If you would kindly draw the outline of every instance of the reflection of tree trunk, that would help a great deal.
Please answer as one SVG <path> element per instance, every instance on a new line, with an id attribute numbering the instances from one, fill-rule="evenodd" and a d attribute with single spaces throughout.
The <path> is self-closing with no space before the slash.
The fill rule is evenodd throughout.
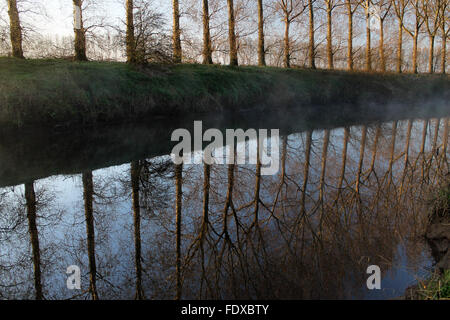
<path id="1" fill-rule="evenodd" d="M 400 194 L 402 194 L 404 189 L 404 183 L 409 162 L 409 155 L 410 141 L 413 124 L 413 122 L 414 121 L 410 120 L 408 122 L 407 134 L 406 136 L 404 156 L 404 167 L 401 184 L 400 190 Z"/>
<path id="2" fill-rule="evenodd" d="M 179 2 L 178 0 L 173 0 L 173 59 L 174 63 L 181 63 L 182 59 L 181 37 L 180 23 Z"/>
<path id="3" fill-rule="evenodd" d="M 376 131 L 373 146 L 372 151 L 372 155 L 371 164 L 368 177 L 370 176 L 370 174 L 374 173 L 375 167 L 376 158 L 377 154 L 377 150 L 379 138 L 381 134 L 381 129 L 379 125 L 376 126 Z"/>
<path id="4" fill-rule="evenodd" d="M 389 179 L 388 183 L 388 187 L 391 185 L 393 177 L 393 171 L 392 173 L 393 168 L 395 152 L 396 141 L 397 129 L 398 125 L 398 121 L 394 121 L 392 131 L 392 140 L 390 154 L 390 158 L 388 172 L 387 172 Z"/>
<path id="5" fill-rule="evenodd" d="M 264 66 L 266 65 L 265 58 L 265 54 L 264 33 L 264 13 L 262 0 L 258 0 L 257 4 L 258 6 L 258 65 L 260 66 Z"/>
<path id="6" fill-rule="evenodd" d="M 213 64 L 212 57 L 211 37 L 210 34 L 210 24 L 209 7 L 208 0 L 203 0 L 203 64 Z"/>
<path id="7" fill-rule="evenodd" d="M 93 210 L 93 196 L 94 192 L 93 187 L 93 177 L 92 172 L 86 172 L 82 174 L 83 188 L 84 201 L 85 211 L 86 227 L 87 237 L 87 244 L 89 264 L 90 284 L 89 290 L 92 296 L 92 300 L 98 300 L 98 297 L 96 285 L 96 276 L 97 272 L 96 268 L 95 247 L 95 232 Z"/>
<path id="8" fill-rule="evenodd" d="M 22 29 L 20 23 L 19 12 L 17 6 L 17 0 L 8 0 L 8 12 L 10 20 L 10 36 L 12 48 L 12 53 L 13 57 L 20 58 L 24 58 L 23 54 L 22 43 Z"/>
<path id="9" fill-rule="evenodd" d="M 139 181 L 141 166 L 138 161 L 132 161 L 131 164 L 131 174 L 132 196 L 132 202 L 134 218 L 134 230 L 135 252 L 135 260 L 136 282 L 136 290 L 135 299 L 140 300 L 145 299 L 144 292 L 142 286 L 142 270 L 141 241 L 141 232 L 140 228 L 141 224 L 140 207 L 140 181 Z"/>
<path id="10" fill-rule="evenodd" d="M 428 128 L 428 119 L 427 119 L 425 120 L 424 121 L 422 135 L 422 142 L 420 151 L 419 156 L 420 157 L 422 158 L 421 165 L 421 176 L 422 180 L 424 179 L 425 155 L 425 150 L 426 140 Z"/>
<path id="11" fill-rule="evenodd" d="M 228 167 L 228 183 L 227 190 L 226 199 L 223 212 L 223 235 L 227 241 L 228 239 L 229 241 L 228 224 L 228 212 L 232 204 L 232 199 L 234 183 L 234 173 L 235 165 L 233 164 L 229 164 Z"/>
<path id="12" fill-rule="evenodd" d="M 359 194 L 360 190 L 360 181 L 362 170 L 363 163 L 364 161 L 365 145 L 367 133 L 367 127 L 365 126 L 362 127 L 362 132 L 360 148 L 360 154 L 358 167 L 356 181 L 356 185 L 355 189 L 357 194 Z"/>
<path id="13" fill-rule="evenodd" d="M 227 0 L 228 9 L 228 13 L 229 41 L 230 50 L 229 54 L 230 58 L 230 65 L 233 66 L 237 66 L 238 64 L 237 47 L 236 39 L 235 26 L 235 16 L 233 0 Z"/>
<path id="14" fill-rule="evenodd" d="M 312 137 L 312 133 L 313 132 L 309 131 L 306 134 L 307 139 L 306 142 L 305 157 L 304 172 L 304 176 L 302 188 L 301 193 L 302 191 L 301 200 L 301 212 L 302 218 L 306 213 L 305 206 L 306 198 L 306 194 L 309 177 L 310 158 L 311 154 Z"/>
<path id="15" fill-rule="evenodd" d="M 345 176 L 347 157 L 347 152 L 349 139 L 349 135 L 350 131 L 348 127 L 347 126 L 344 130 L 343 150 L 342 153 L 342 166 L 340 175 L 338 183 L 338 187 L 337 192 L 338 192 L 338 196 L 339 198 L 340 193 L 341 195 L 343 182 Z"/>
<path id="16" fill-rule="evenodd" d="M 314 12 L 313 1 L 309 0 L 309 50 L 308 54 L 309 60 L 309 67 L 313 69 L 317 68 L 316 67 L 315 62 L 315 42 L 314 38 L 315 34 L 314 27 Z"/>
<path id="17" fill-rule="evenodd" d="M 181 212 L 182 208 L 182 176 L 183 168 L 182 164 L 180 165 L 176 165 L 175 169 L 176 197 L 176 204 L 175 208 L 176 214 L 176 300 L 181 300 L 182 290 L 181 265 L 181 222 L 182 216 Z"/>
<path id="18" fill-rule="evenodd" d="M 320 234 L 322 234 L 322 226 L 324 215 L 324 194 L 325 182 L 326 168 L 329 142 L 330 132 L 329 130 L 325 130 L 325 135 L 324 137 L 323 148 L 321 166 L 320 186 L 319 187 L 319 205 L 321 206 L 320 221 Z"/>
<path id="19" fill-rule="evenodd" d="M 260 152 L 260 148 L 261 148 L 259 139 L 257 139 L 257 158 L 255 184 L 254 205 L 254 222 L 253 224 L 257 227 L 258 227 L 259 217 L 259 207 L 260 195 L 261 175 L 261 167 Z"/>
<path id="20" fill-rule="evenodd" d="M 27 215 L 29 227 L 29 231 L 32 249 L 33 256 L 34 274 L 34 280 L 37 300 L 42 300 L 43 296 L 41 280 L 41 267 L 40 256 L 39 239 L 36 221 L 37 216 L 36 203 L 36 197 L 34 189 L 34 183 L 30 182 L 25 184 L 25 194 L 27 211 Z"/>

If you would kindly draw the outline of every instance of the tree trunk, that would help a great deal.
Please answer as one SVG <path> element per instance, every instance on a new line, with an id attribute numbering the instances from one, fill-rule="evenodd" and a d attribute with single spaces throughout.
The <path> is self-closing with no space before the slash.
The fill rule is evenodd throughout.
<path id="1" fill-rule="evenodd" d="M 402 72 L 402 48 L 403 32 L 403 28 L 402 23 L 399 19 L 398 39 L 397 64 L 397 72 L 400 73 Z"/>
<path id="2" fill-rule="evenodd" d="M 413 73 L 417 74 L 418 73 L 417 58 L 418 39 L 418 34 L 419 30 L 417 29 L 416 28 L 415 33 L 413 39 L 413 53 L 412 60 L 413 58 L 413 63 L 412 70 L 413 68 Z"/>
<path id="3" fill-rule="evenodd" d="M 334 69 L 333 55 L 332 40 L 332 13 L 331 4 L 329 1 L 327 4 L 328 8 L 327 9 L 327 51 L 328 69 Z"/>
<path id="4" fill-rule="evenodd" d="M 126 45 L 127 63 L 136 63 L 137 60 L 135 47 L 134 22 L 134 12 L 133 14 L 134 7 L 133 0 L 127 0 L 126 5 Z"/>
<path id="5" fill-rule="evenodd" d="M 173 62 L 176 63 L 181 63 L 182 59 L 181 38 L 180 24 L 179 1 L 177 0 L 173 0 Z"/>
<path id="6" fill-rule="evenodd" d="M 258 53 L 258 65 L 260 66 L 264 66 L 266 65 L 265 58 L 264 27 L 264 12 L 262 0 L 258 0 Z"/>
<path id="7" fill-rule="evenodd" d="M 441 26 L 442 39 L 441 58 L 441 70 L 442 74 L 445 74 L 446 72 L 446 42 L 445 27 L 443 26 Z"/>
<path id="8" fill-rule="evenodd" d="M 372 67 L 371 62 L 371 35 L 370 22 L 369 3 L 367 3 L 366 10 L 366 54 L 365 67 L 366 71 L 371 71 Z"/>
<path id="9" fill-rule="evenodd" d="M 347 4 L 348 24 L 348 41 L 347 66 L 348 70 L 353 70 L 354 66 L 353 55 L 353 14 L 350 0 L 347 0 Z"/>
<path id="10" fill-rule="evenodd" d="M 86 227 L 87 237 L 87 245 L 89 264 L 90 286 L 89 290 L 91 294 L 93 300 L 98 300 L 98 297 L 96 283 L 96 276 L 97 272 L 96 268 L 95 245 L 95 231 L 93 211 L 93 196 L 94 192 L 93 187 L 93 176 L 91 171 L 82 174 L 83 190 L 84 201 L 85 211 Z"/>
<path id="11" fill-rule="evenodd" d="M 386 70 L 386 63 L 384 47 L 384 20 L 381 20 L 380 23 L 380 35 L 379 50 L 381 66 L 381 69 L 384 73 Z"/>
<path id="12" fill-rule="evenodd" d="M 75 57 L 74 57 L 76 61 L 87 61 L 86 50 L 86 40 L 85 31 L 83 26 L 82 7 L 82 0 L 73 0 L 74 16 L 74 26 L 75 40 L 74 44 L 75 52 Z"/>
<path id="13" fill-rule="evenodd" d="M 20 58 L 24 59 L 22 44 L 22 27 L 21 29 L 19 14 L 17 6 L 17 0 L 8 0 L 8 11 L 10 22 L 10 37 L 12 48 L 12 53 L 13 57 Z"/>
<path id="14" fill-rule="evenodd" d="M 289 35 L 290 23 L 287 17 L 286 16 L 285 26 L 284 45 L 284 67 L 286 68 L 290 68 L 290 44 Z"/>
<path id="15" fill-rule="evenodd" d="M 36 300 L 42 300 L 43 296 L 41 280 L 41 265 L 40 256 L 39 239 L 36 221 L 37 216 L 36 203 L 36 197 L 34 189 L 34 183 L 30 182 L 25 184 L 25 193 L 27 212 L 27 217 L 28 221 L 30 238 L 32 249 L 34 272 L 34 277 L 35 291 Z"/>
<path id="16" fill-rule="evenodd" d="M 210 26 L 209 7 L 208 0 L 203 0 L 203 64 L 211 64 L 213 63 L 212 58 L 212 50 L 211 41 L 210 30 Z"/>
<path id="17" fill-rule="evenodd" d="M 313 1 L 309 0 L 309 67 L 313 69 L 316 69 L 315 60 L 315 41 L 314 20 L 314 12 Z"/>
<path id="18" fill-rule="evenodd" d="M 229 43 L 229 48 L 230 66 L 237 66 L 238 64 L 237 47 L 235 29 L 235 17 L 233 0 L 227 0 L 228 9 L 228 13 Z"/>
<path id="19" fill-rule="evenodd" d="M 178 164 L 175 168 L 176 198 L 175 212 L 176 214 L 176 300 L 180 300 L 182 295 L 182 289 L 181 266 L 181 221 L 182 217 L 181 213 L 182 207 L 182 176 L 183 166 Z"/>
<path id="20" fill-rule="evenodd" d="M 429 73 L 433 73 L 434 71 L 433 65 L 434 61 L 434 49 L 435 37 L 433 34 L 431 37 L 430 35 L 429 53 L 428 70 Z"/>
<path id="21" fill-rule="evenodd" d="M 139 179 L 141 167 L 140 163 L 137 161 L 133 161 L 135 162 L 131 162 L 131 174 L 132 196 L 133 215 L 134 221 L 134 230 L 135 252 L 135 260 L 136 282 L 136 289 L 135 300 L 141 300 L 145 299 L 142 284 L 142 267 L 141 260 L 142 262 L 141 247 L 141 231 L 140 224 L 141 226 L 140 203 L 140 186 Z"/>

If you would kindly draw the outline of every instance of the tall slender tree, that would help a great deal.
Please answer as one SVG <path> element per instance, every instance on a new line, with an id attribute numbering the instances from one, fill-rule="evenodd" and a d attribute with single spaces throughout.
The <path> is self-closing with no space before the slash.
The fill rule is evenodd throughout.
<path id="1" fill-rule="evenodd" d="M 174 63 L 181 63 L 182 59 L 181 35 L 180 23 L 180 19 L 179 2 L 178 0 L 174 0 L 172 1 L 173 5 L 173 36 L 172 34 L 173 40 L 173 59 Z"/>
<path id="2" fill-rule="evenodd" d="M 236 26 L 234 4 L 233 0 L 227 0 L 228 16 L 228 29 L 229 51 L 229 56 L 230 62 L 229 62 L 231 66 L 237 66 L 238 64 L 237 44 L 235 28 L 236 28 Z"/>
<path id="3" fill-rule="evenodd" d="M 398 32 L 397 55 L 397 60 L 396 69 L 398 73 L 402 73 L 403 55 L 403 33 L 405 16 L 409 2 L 411 0 L 392 0 L 394 9 L 398 22 Z"/>
<path id="4" fill-rule="evenodd" d="M 413 73 L 418 73 L 417 55 L 418 49 L 418 43 L 419 33 L 424 21 L 423 17 L 420 13 L 420 1 L 418 0 L 411 1 L 414 13 L 414 23 L 412 28 L 408 28 L 406 24 L 403 24 L 404 30 L 411 36 L 413 40 L 412 65 L 412 69 Z"/>
<path id="5" fill-rule="evenodd" d="M 203 64 L 211 64 L 213 63 L 212 56 L 212 48 L 210 30 L 210 22 L 209 5 L 208 0 L 202 0 L 203 8 L 202 21 L 203 19 L 203 53 L 202 51 L 203 57 Z"/>
<path id="6" fill-rule="evenodd" d="M 260 66 L 264 66 L 266 65 L 265 56 L 265 49 L 264 28 L 264 15 L 263 0 L 257 0 L 258 10 L 258 65 Z"/>
<path id="7" fill-rule="evenodd" d="M 130 63 L 136 63 L 137 59 L 136 56 L 136 49 L 134 29 L 134 5 L 133 0 L 127 0 L 126 3 L 126 46 L 127 62 Z"/>
<path id="8" fill-rule="evenodd" d="M 75 55 L 74 57 L 76 61 L 87 61 L 86 48 L 86 39 L 85 30 L 83 26 L 83 10 L 82 6 L 83 4 L 83 0 L 73 0 L 74 27 L 75 41 L 74 40 Z"/>
<path id="9" fill-rule="evenodd" d="M 356 11 L 359 5 L 360 1 L 358 0 L 346 0 L 346 5 L 348 21 L 348 40 L 347 51 L 347 69 L 349 70 L 353 70 L 354 68 L 353 41 L 353 18 Z"/>
<path id="10" fill-rule="evenodd" d="M 309 18 L 309 38 L 308 53 L 309 67 L 313 69 L 316 69 L 315 58 L 315 42 L 314 11 L 314 6 L 315 0 L 308 0 Z"/>
<path id="11" fill-rule="evenodd" d="M 22 30 L 20 21 L 19 12 L 17 5 L 17 0 L 7 0 L 8 4 L 8 11 L 10 23 L 10 37 L 12 48 L 12 56 L 18 58 L 24 58 L 22 44 Z"/>

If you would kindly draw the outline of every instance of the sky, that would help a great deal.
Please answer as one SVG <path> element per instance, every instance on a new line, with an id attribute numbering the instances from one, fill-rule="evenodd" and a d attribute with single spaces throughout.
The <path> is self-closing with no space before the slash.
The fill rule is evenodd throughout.
<path id="1" fill-rule="evenodd" d="M 33 17 L 32 25 L 37 27 L 39 33 L 51 35 L 57 35 L 64 36 L 73 34 L 73 9 L 72 0 L 47 0 L 46 2 L 42 1 L 47 16 L 47 20 L 39 16 Z M 95 13 L 96 14 L 106 16 L 113 22 L 117 22 L 125 17 L 125 10 L 124 6 L 125 0 L 93 0 L 101 6 Z M 154 0 L 156 6 L 162 11 L 169 14 L 171 9 L 171 4 L 170 0 Z"/>

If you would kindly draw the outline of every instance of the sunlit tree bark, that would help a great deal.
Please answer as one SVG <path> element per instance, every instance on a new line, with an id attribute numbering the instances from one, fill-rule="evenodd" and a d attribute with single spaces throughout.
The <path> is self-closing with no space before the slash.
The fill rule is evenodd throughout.
<path id="1" fill-rule="evenodd" d="M 75 38 L 74 42 L 75 54 L 75 61 L 87 61 L 86 50 L 86 39 L 85 30 L 83 26 L 83 10 L 82 6 L 83 4 L 83 0 L 73 0 L 74 22 L 74 28 Z"/>
<path id="2" fill-rule="evenodd" d="M 134 5 L 133 0 L 127 0 L 126 3 L 126 46 L 127 62 L 130 63 L 136 63 L 137 58 L 136 57 L 136 47 L 135 43 L 134 24 Z"/>
<path id="3" fill-rule="evenodd" d="M 203 64 L 211 64 L 213 63 L 212 56 L 212 48 L 210 30 L 210 21 L 209 6 L 209 2 L 208 0 L 204 0 L 202 1 L 203 7 L 203 12 L 202 16 L 203 26 Z"/>
<path id="4" fill-rule="evenodd" d="M 17 0 L 7 0 L 8 4 L 8 11 L 10 23 L 10 37 L 12 48 L 12 53 L 13 57 L 20 58 L 24 58 L 22 44 L 22 31 L 17 3 Z"/>
<path id="5" fill-rule="evenodd" d="M 229 52 L 230 66 L 238 66 L 237 44 L 235 28 L 236 28 L 235 16 L 234 5 L 233 0 L 227 0 L 228 16 L 228 32 L 229 48 Z"/>
<path id="6" fill-rule="evenodd" d="M 173 8 L 173 33 L 172 38 L 173 44 L 173 62 L 176 63 L 181 63 L 182 59 L 181 37 L 180 22 L 179 1 L 177 0 L 172 0 Z"/>
<path id="7" fill-rule="evenodd" d="M 315 58 L 315 40 L 314 19 L 314 4 L 315 0 L 308 0 L 309 18 L 309 42 L 308 51 L 309 67 L 313 69 L 316 69 Z"/>
<path id="8" fill-rule="evenodd" d="M 266 65 L 265 56 L 265 49 L 264 28 L 264 17 L 263 0 L 258 0 L 257 4 L 258 6 L 258 65 L 260 66 L 264 66 Z"/>

